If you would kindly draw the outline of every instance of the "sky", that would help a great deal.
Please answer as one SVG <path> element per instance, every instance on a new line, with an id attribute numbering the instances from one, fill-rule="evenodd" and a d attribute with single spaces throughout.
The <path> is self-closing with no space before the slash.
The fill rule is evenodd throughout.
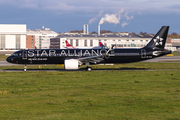
<path id="1" fill-rule="evenodd" d="M 28 29 L 40 29 L 44 26 L 56 32 L 68 32 L 72 30 L 82 30 L 84 24 L 88 24 L 90 33 L 93 31 L 98 32 L 98 25 L 100 25 L 102 30 L 109 30 L 115 32 L 134 32 L 138 34 L 141 32 L 154 33 L 154 34 L 163 26 L 170 26 L 169 33 L 176 32 L 180 34 L 180 0 L 0 0 L 0 24 L 26 24 Z"/>

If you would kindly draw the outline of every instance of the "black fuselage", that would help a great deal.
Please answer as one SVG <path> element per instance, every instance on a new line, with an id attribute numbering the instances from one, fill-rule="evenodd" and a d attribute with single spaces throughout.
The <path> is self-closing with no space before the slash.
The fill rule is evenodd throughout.
<path id="1" fill-rule="evenodd" d="M 97 56 L 101 55 L 106 54 L 109 49 L 34 49 L 30 50 L 24 50 L 18 51 L 13 54 L 9 57 L 7 59 L 8 62 L 18 64 L 64 64 L 64 60 L 67 59 L 77 59 L 85 57 L 90 57 Z M 171 53 L 171 51 L 163 49 L 147 49 L 143 48 L 137 49 L 128 49 L 122 48 L 124 49 L 115 49 L 111 50 L 108 54 L 104 56 L 102 61 L 98 62 L 101 63 L 128 63 L 141 61 L 158 57 Z M 92 64 L 94 63 L 89 63 Z"/>

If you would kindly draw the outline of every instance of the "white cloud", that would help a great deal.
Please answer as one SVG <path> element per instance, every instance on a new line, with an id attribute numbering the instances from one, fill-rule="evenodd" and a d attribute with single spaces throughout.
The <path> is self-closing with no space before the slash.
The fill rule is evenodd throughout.
<path id="1" fill-rule="evenodd" d="M 118 13 L 112 14 L 104 14 L 106 15 L 102 18 L 101 19 L 99 23 L 99 25 L 100 25 L 107 22 L 109 23 L 113 23 L 116 24 L 120 23 L 121 17 L 121 15 L 124 11 L 123 7 Z"/>
<path id="2" fill-rule="evenodd" d="M 127 20 L 130 20 L 134 18 L 134 16 L 128 16 L 128 12 L 126 12 L 125 15 L 124 15 Z"/>
<path id="3" fill-rule="evenodd" d="M 122 28 L 127 25 L 129 24 L 125 22 L 124 22 L 120 25 L 122 25 Z"/>

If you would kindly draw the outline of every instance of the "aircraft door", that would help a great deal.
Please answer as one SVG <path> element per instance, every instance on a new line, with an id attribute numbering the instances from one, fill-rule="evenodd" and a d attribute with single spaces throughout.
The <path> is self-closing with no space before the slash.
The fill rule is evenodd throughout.
<path id="1" fill-rule="evenodd" d="M 22 51 L 22 59 L 27 59 L 27 51 Z"/>
<path id="2" fill-rule="evenodd" d="M 146 58 L 146 51 L 147 50 L 143 49 L 141 51 L 141 58 Z"/>

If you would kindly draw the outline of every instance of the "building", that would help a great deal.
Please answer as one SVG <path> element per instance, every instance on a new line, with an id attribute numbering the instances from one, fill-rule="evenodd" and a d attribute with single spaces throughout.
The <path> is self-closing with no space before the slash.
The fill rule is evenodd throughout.
<path id="1" fill-rule="evenodd" d="M 147 45 L 148 42 L 154 37 L 151 35 L 147 35 L 149 34 L 142 35 L 130 34 L 126 32 L 116 33 L 110 33 L 100 34 L 100 25 L 98 25 L 98 34 L 89 34 L 88 29 L 88 24 L 84 24 L 83 29 L 84 32 L 80 34 L 76 33 L 66 33 L 58 35 L 56 38 L 51 38 L 50 41 L 50 48 L 53 49 L 64 49 L 66 48 L 66 44 L 65 40 L 66 40 L 75 48 L 90 48 L 99 46 L 99 42 L 101 41 L 104 45 L 105 46 L 109 48 L 113 45 L 115 45 L 116 48 L 141 48 Z M 167 42 L 165 48 L 167 49 L 172 50 L 172 44 Z"/>
<path id="2" fill-rule="evenodd" d="M 35 49 L 35 35 L 26 35 L 26 48 L 29 49 Z"/>
<path id="3" fill-rule="evenodd" d="M 88 24 L 84 24 L 83 29 L 84 32 L 80 34 L 78 33 L 66 33 L 58 35 L 56 38 L 51 38 L 50 41 L 50 48 L 53 49 L 64 49 L 66 48 L 66 44 L 65 40 L 66 40 L 75 48 L 90 48 L 99 46 L 99 42 L 101 41 L 104 45 L 105 46 L 109 48 L 113 45 L 115 45 L 116 48 L 141 48 L 147 45 L 149 42 L 153 37 L 152 35 L 148 35 L 148 34 L 143 35 L 129 34 L 128 32 L 114 33 L 109 33 L 101 34 L 100 31 L 100 25 L 98 25 L 98 34 L 89 34 L 88 29 Z M 171 43 L 167 43 L 165 47 L 168 49 L 172 50 L 172 45 Z"/>
<path id="4" fill-rule="evenodd" d="M 51 28 L 45 28 L 43 27 L 42 29 L 38 29 L 32 30 L 28 29 L 27 31 L 27 35 L 30 36 L 35 36 L 35 42 L 32 43 L 35 43 L 35 48 L 38 49 L 49 49 L 50 45 L 50 38 L 53 38 L 57 36 L 58 34 L 55 32 L 51 30 L 49 29 Z"/>
<path id="5" fill-rule="evenodd" d="M 170 40 L 172 41 L 170 42 L 175 43 L 180 43 L 180 39 L 176 38 L 174 38 Z"/>
<path id="6" fill-rule="evenodd" d="M 170 43 L 171 43 L 173 48 L 175 48 L 174 52 L 175 51 L 176 51 L 180 52 L 180 39 L 178 38 L 169 38 Z"/>
<path id="7" fill-rule="evenodd" d="M 88 29 L 88 24 L 84 24 L 83 28 L 84 33 L 80 34 L 74 33 L 67 33 L 61 34 L 55 38 L 51 38 L 50 43 L 50 48 L 55 49 L 62 49 L 66 48 L 65 40 L 67 40 L 73 47 L 78 48 L 82 48 L 86 47 L 87 48 L 99 46 L 99 41 L 101 41 L 105 46 L 110 48 L 113 44 L 114 45 L 118 48 L 122 48 L 137 47 L 135 48 L 143 47 L 150 41 L 153 36 L 145 35 L 147 36 L 137 35 L 131 35 L 128 33 L 114 33 L 100 34 L 100 24 L 98 27 L 98 34 L 89 34 Z"/>
<path id="8" fill-rule="evenodd" d="M 50 48 L 53 49 L 65 49 L 66 47 L 65 40 L 67 40 L 73 47 L 78 48 L 89 48 L 99 46 L 99 41 L 101 41 L 105 46 L 109 48 L 113 45 L 115 45 L 117 49 L 118 48 L 141 48 L 147 45 L 152 38 L 153 36 L 148 35 L 142 36 L 144 35 L 131 35 L 127 33 L 126 34 L 122 33 L 110 34 L 99 34 L 101 35 L 95 34 L 74 34 L 68 33 L 70 34 L 62 34 L 58 36 L 55 38 L 51 38 L 50 43 Z M 165 48 L 170 50 L 174 50 L 176 49 L 172 48 L 172 44 L 167 42 Z"/>
<path id="9" fill-rule="evenodd" d="M 62 34 L 56 37 L 51 39 L 50 48 L 58 48 L 62 49 L 66 47 L 65 40 L 66 40 L 73 46 L 78 48 L 85 47 L 94 47 L 99 46 L 99 41 L 101 41 L 105 46 L 110 47 L 112 46 L 110 45 L 116 45 L 116 47 L 120 48 L 137 47 L 137 48 L 145 46 L 149 41 L 150 39 L 151 41 L 152 36 L 146 36 L 146 37 L 134 35 L 130 35 L 126 33 L 126 34 L 119 33 L 117 34 L 99 34 L 101 35 L 95 34 Z"/>
<path id="10" fill-rule="evenodd" d="M 26 25 L 24 24 L 0 24 L 0 50 L 15 50 L 26 49 Z"/>

